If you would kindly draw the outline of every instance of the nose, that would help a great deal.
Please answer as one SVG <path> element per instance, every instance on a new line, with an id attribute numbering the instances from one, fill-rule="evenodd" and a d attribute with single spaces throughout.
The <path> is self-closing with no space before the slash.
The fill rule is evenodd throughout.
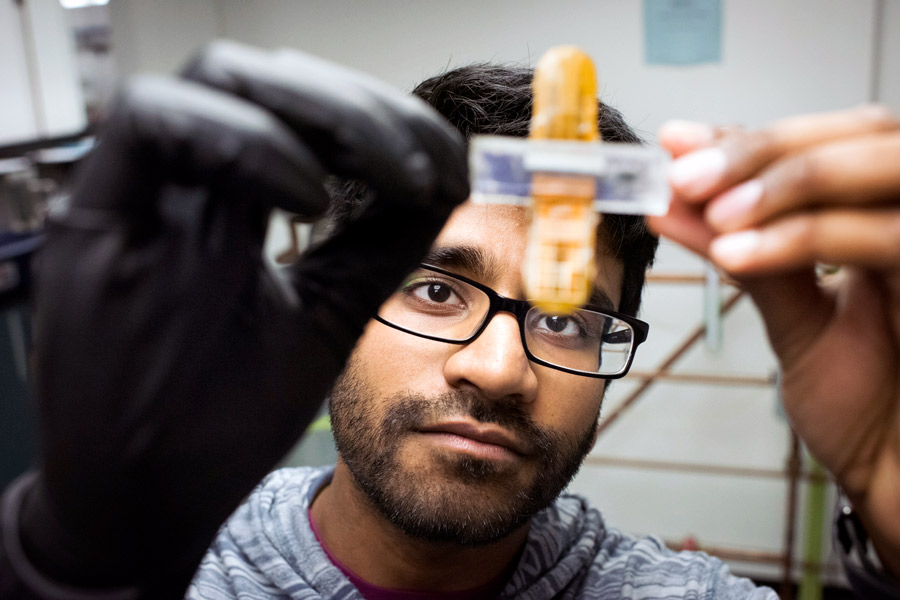
<path id="1" fill-rule="evenodd" d="M 511 313 L 501 312 L 495 315 L 486 328 L 474 341 L 462 346 L 451 355 L 444 366 L 444 374 L 448 383 L 454 387 L 470 386 L 477 389 L 483 396 L 491 400 L 511 399 L 520 402 L 531 402 L 536 398 L 538 383 L 534 366 L 525 353 L 517 319 Z"/>

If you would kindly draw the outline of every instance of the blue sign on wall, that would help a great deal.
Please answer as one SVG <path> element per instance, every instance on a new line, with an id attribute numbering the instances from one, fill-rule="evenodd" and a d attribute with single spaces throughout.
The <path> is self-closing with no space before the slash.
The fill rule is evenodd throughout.
<path id="1" fill-rule="evenodd" d="M 686 65 L 721 62 L 722 30 L 722 7 L 721 0 L 644 0 L 645 52 L 645 59 L 648 64 L 679 65 Z"/>

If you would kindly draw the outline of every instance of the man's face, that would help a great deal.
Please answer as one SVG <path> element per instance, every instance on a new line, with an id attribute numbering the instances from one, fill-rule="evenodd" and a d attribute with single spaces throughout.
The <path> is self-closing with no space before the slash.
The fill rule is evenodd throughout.
<path id="1" fill-rule="evenodd" d="M 547 505 L 566 487 L 591 447 L 606 381 L 564 373 L 527 360 L 515 316 L 508 313 L 498 313 L 479 337 L 464 346 L 419 338 L 374 321 L 368 325 L 331 397 L 332 423 L 339 453 L 358 488 L 390 522 L 409 535 L 426 540 L 471 545 L 485 544 L 504 538 Z M 521 266 L 525 253 L 527 226 L 524 208 L 466 203 L 456 210 L 435 242 L 431 264 L 440 255 L 443 268 L 487 285 L 505 297 L 522 298 Z M 596 285 L 617 304 L 621 293 L 622 263 L 600 253 Z"/>

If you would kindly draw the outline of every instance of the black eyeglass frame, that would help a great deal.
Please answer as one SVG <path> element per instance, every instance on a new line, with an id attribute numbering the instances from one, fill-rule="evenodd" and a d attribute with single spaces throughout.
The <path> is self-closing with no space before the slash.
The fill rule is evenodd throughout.
<path id="1" fill-rule="evenodd" d="M 489 300 L 489 308 L 479 328 L 464 340 L 450 340 L 440 337 L 414 331 L 388 321 L 376 314 L 375 319 L 385 325 L 418 337 L 451 344 L 463 345 L 474 341 L 487 327 L 499 311 L 513 314 L 517 319 L 523 348 L 527 357 L 537 364 L 575 375 L 604 379 L 618 379 L 624 377 L 630 369 L 638 346 L 646 340 L 649 332 L 649 324 L 634 317 L 613 311 L 586 309 L 596 313 L 615 318 L 630 325 L 634 333 L 631 350 L 627 362 L 619 372 L 612 374 L 593 373 L 572 369 L 551 363 L 532 354 L 528 347 L 525 330 L 525 318 L 533 306 L 528 300 L 516 300 L 501 295 L 486 285 L 442 268 L 424 263 L 420 263 L 419 267 L 457 279 L 479 289 L 487 295 Z"/>

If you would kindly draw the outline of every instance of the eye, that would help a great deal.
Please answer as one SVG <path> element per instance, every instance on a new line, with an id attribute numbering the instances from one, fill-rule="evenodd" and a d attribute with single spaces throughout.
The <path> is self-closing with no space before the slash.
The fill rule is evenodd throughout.
<path id="1" fill-rule="evenodd" d="M 465 287 L 459 285 L 454 281 L 429 275 L 410 280 L 401 288 L 401 292 L 407 306 L 411 309 L 424 312 L 433 313 L 449 314 L 451 311 L 455 314 L 468 309 L 469 295 Z"/>
<path id="2" fill-rule="evenodd" d="M 422 299 L 437 303 L 446 303 L 452 297 L 456 296 L 451 287 L 445 283 L 441 282 L 424 282 L 414 289 L 413 293 Z"/>
<path id="3" fill-rule="evenodd" d="M 537 328 L 548 330 L 554 334 L 569 337 L 579 337 L 584 335 L 584 330 L 583 325 L 575 316 L 568 316 L 541 314 L 536 321 Z"/>
<path id="4" fill-rule="evenodd" d="M 562 317 L 558 315 L 546 315 L 543 319 L 544 326 L 554 333 L 560 333 L 564 335 L 577 335 L 581 330 L 581 328 L 575 320 L 568 317 Z"/>

